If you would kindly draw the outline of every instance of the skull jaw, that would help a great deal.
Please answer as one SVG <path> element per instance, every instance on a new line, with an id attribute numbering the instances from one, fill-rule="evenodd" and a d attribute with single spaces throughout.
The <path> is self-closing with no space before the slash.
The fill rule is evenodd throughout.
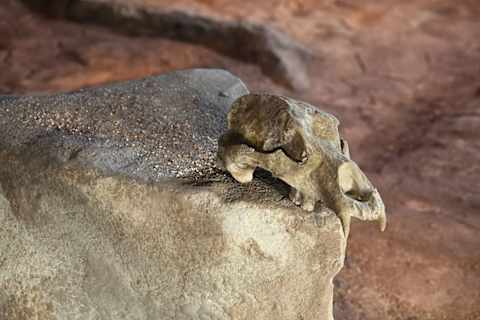
<path id="1" fill-rule="evenodd" d="M 255 168 L 259 167 L 272 173 L 272 175 L 286 182 L 291 188 L 289 198 L 298 206 L 304 210 L 310 212 L 314 211 L 317 202 L 324 199 L 325 195 L 319 191 L 323 189 L 328 195 L 327 199 L 332 199 L 331 194 L 340 194 L 341 190 L 326 190 L 321 187 L 323 174 L 318 172 L 318 167 L 322 160 L 312 156 L 306 164 L 297 163 L 284 154 L 282 150 L 278 150 L 272 153 L 262 153 L 255 150 L 244 145 L 236 145 L 234 146 L 225 146 L 222 148 L 224 155 L 218 158 L 224 159 L 221 164 L 232 176 L 235 180 L 241 183 L 247 183 L 252 181 Z M 335 211 L 340 218 L 345 236 L 348 236 L 351 217 L 350 210 L 335 210 L 338 206 L 332 205 L 328 206 Z M 338 208 L 344 208 L 341 204 Z M 312 176 L 316 177 L 313 182 Z"/>
<path id="2" fill-rule="evenodd" d="M 316 167 L 319 160 L 314 158 L 305 163 L 293 161 L 281 150 L 277 150 L 273 152 L 269 153 L 258 152 L 251 148 L 245 145 L 236 145 L 234 146 L 222 146 L 222 156 L 218 159 L 223 159 L 219 164 L 219 168 L 225 168 L 232 176 L 236 180 L 241 183 L 247 183 L 252 181 L 254 170 L 259 167 L 270 172 L 274 177 L 278 178 L 288 184 L 292 188 L 289 196 L 292 201 L 306 211 L 313 211 L 316 203 L 319 199 L 316 184 L 310 182 L 309 177 Z"/>
<path id="3" fill-rule="evenodd" d="M 291 187 L 289 196 L 292 201 L 303 209 L 310 212 L 314 210 L 317 202 L 321 200 L 324 204 L 335 212 L 341 221 L 345 236 L 348 238 L 352 216 L 362 220 L 378 220 L 381 232 L 385 229 L 386 223 L 385 207 L 379 194 L 357 165 L 348 158 L 348 146 L 345 141 L 342 145 L 342 150 L 338 150 L 328 147 L 324 149 L 320 146 L 321 152 L 312 152 L 310 157 L 304 163 L 294 161 L 281 150 L 268 153 L 260 152 L 244 144 L 228 145 L 222 145 L 219 151 L 219 157 L 221 164 L 239 183 L 247 183 L 252 181 L 255 168 L 259 167 L 269 171 L 274 176 L 282 180 Z"/>
<path id="4" fill-rule="evenodd" d="M 260 167 L 271 172 L 275 176 L 287 183 L 291 188 L 289 197 L 296 205 L 309 212 L 313 211 L 317 202 L 321 200 L 331 209 L 336 212 L 341 221 L 345 236 L 348 237 L 350 229 L 351 217 L 355 217 L 361 220 L 378 220 L 381 232 L 385 230 L 386 222 L 385 207 L 379 194 L 356 164 L 351 161 L 338 161 L 330 159 L 331 163 L 340 162 L 340 165 L 330 167 L 331 170 L 337 168 L 338 174 L 331 172 L 326 172 L 325 168 L 318 166 L 323 160 L 312 157 L 304 164 L 293 161 L 280 150 L 270 153 L 261 153 L 245 145 L 239 146 L 224 146 L 226 156 L 223 164 L 227 171 L 240 183 L 247 183 L 252 181 L 255 168 Z M 336 175 L 338 179 L 337 184 L 325 183 L 325 179 L 332 178 Z"/>

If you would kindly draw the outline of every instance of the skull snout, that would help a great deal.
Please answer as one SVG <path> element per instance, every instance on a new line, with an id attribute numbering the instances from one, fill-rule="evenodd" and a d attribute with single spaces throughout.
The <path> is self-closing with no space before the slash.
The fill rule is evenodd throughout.
<path id="1" fill-rule="evenodd" d="M 363 220 L 377 220 L 380 226 L 381 231 L 384 231 L 386 224 L 386 218 L 385 207 L 381 198 L 376 190 L 362 171 L 353 161 L 348 161 L 341 164 L 338 169 L 338 181 L 340 189 L 344 196 L 350 199 L 348 207 L 353 209 L 351 215 Z"/>
<path id="2" fill-rule="evenodd" d="M 338 172 L 338 181 L 341 191 L 347 196 L 357 201 L 363 202 L 367 202 L 371 199 L 374 189 L 366 177 L 356 164 L 352 161 L 348 161 L 340 165 Z"/>

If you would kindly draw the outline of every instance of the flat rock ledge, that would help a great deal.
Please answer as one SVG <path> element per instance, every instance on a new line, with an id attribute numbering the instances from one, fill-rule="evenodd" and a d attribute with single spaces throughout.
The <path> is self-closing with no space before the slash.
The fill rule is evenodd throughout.
<path id="1" fill-rule="evenodd" d="M 51 96 L 0 97 L 0 319 L 257 319 L 332 319 L 333 278 L 343 266 L 346 241 L 338 217 L 327 210 L 311 213 L 305 212 L 289 203 L 285 185 L 261 171 L 250 185 L 240 185 L 212 165 L 218 136 L 225 128 L 225 115 L 232 101 L 248 91 L 239 79 L 222 70 L 188 70 L 110 86 Z"/>

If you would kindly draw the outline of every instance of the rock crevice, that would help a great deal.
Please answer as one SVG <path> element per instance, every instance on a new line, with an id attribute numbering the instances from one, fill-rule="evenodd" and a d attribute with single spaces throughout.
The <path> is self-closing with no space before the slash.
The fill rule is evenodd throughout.
<path id="1" fill-rule="evenodd" d="M 268 26 L 246 21 L 233 21 L 178 9 L 172 10 L 157 6 L 152 6 L 125 1 L 83 0 L 57 0 L 53 1 L 37 0 L 23 0 L 27 5 L 52 16 L 64 18 L 84 23 L 92 23 L 114 28 L 114 30 L 137 36 L 156 36 L 201 45 L 237 59 L 258 65 L 264 73 L 275 81 L 296 90 L 304 90 L 309 87 L 308 64 L 312 57 L 310 51 L 284 34 Z"/>

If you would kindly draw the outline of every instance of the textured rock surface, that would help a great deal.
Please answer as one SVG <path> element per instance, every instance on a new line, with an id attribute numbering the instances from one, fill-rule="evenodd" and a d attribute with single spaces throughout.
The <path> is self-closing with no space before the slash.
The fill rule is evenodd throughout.
<path id="1" fill-rule="evenodd" d="M 232 100 L 248 91 L 239 80 L 225 72 L 217 70 L 194 70 L 63 95 L 0 99 L 1 124 L 0 139 L 0 300 L 0 318 L 13 319 L 207 319 L 332 319 L 333 278 L 343 265 L 345 241 L 339 219 L 326 209 L 312 214 L 296 208 L 288 199 L 288 187 L 261 172 L 252 184 L 242 187 L 222 173 L 202 170 L 211 166 L 208 160 L 195 162 L 199 153 L 209 154 L 216 146 L 215 135 L 225 127 L 226 109 Z M 165 125 L 173 125 L 172 116 L 182 119 L 180 131 L 169 130 L 153 135 Z M 190 164 L 201 172 L 190 172 L 181 179 L 173 178 Z M 136 129 L 146 130 L 138 137 L 130 137 L 128 133 L 137 133 Z M 160 165 L 156 168 L 151 164 L 147 153 Z M 163 156 L 171 157 L 173 162 L 162 162 Z M 119 119 L 120 123 L 114 127 L 112 119 Z M 193 148 L 199 142 L 202 152 Z M 180 145 L 169 145 L 176 138 Z M 131 115 L 139 116 L 147 125 Z"/>
<path id="2" fill-rule="evenodd" d="M 230 70 L 244 81 L 252 91 L 267 91 L 294 97 L 319 106 L 341 119 L 341 131 L 352 146 L 352 155 L 382 194 L 389 211 L 388 233 L 377 234 L 374 225 L 353 223 L 345 267 L 336 279 L 335 320 L 432 319 L 480 320 L 480 240 L 478 236 L 480 223 L 480 178 L 480 117 L 477 112 L 480 101 L 480 41 L 480 6 L 477 0 L 352 1 L 310 0 L 287 1 L 269 0 L 131 0 L 137 2 L 161 4 L 179 10 L 186 9 L 204 15 L 216 13 L 226 19 L 246 20 L 271 26 L 288 34 L 314 51 L 314 60 L 309 70 L 314 80 L 311 89 L 302 94 L 282 91 L 258 70 L 256 65 L 225 57 L 202 46 L 176 42 L 157 37 L 131 37 L 107 28 L 44 17 L 26 9 L 16 0 L 2 0 L 0 7 L 0 93 L 11 94 L 68 90 L 113 81 L 132 79 L 176 69 L 199 67 L 216 67 Z"/>
<path id="3" fill-rule="evenodd" d="M 27 144 L 44 144 L 46 149 L 51 149 L 55 156 L 64 160 L 73 160 L 85 164 L 90 164 L 104 171 L 114 171 L 149 180 L 156 180 L 166 177 L 177 177 L 191 175 L 212 168 L 215 159 L 216 139 L 226 128 L 226 112 L 233 99 L 248 92 L 243 83 L 225 71 L 199 70 L 171 73 L 163 76 L 128 82 L 99 89 L 83 90 L 72 93 L 48 96 L 6 97 L 0 98 L 0 137 L 4 137 L 1 143 L 10 146 L 16 147 Z"/>

